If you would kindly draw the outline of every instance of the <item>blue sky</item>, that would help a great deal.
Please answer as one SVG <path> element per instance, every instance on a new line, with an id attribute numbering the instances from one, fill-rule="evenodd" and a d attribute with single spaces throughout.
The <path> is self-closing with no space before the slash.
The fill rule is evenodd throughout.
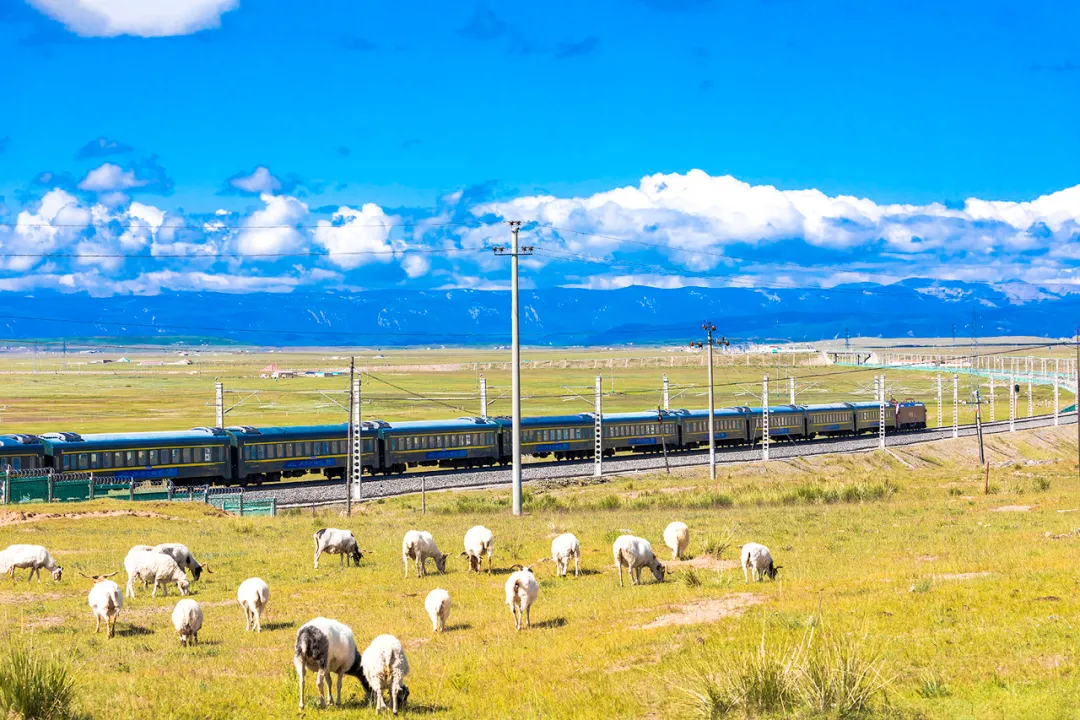
<path id="1" fill-rule="evenodd" d="M 496 287 L 506 283 L 506 264 L 475 250 L 506 238 L 499 219 L 531 220 L 524 235 L 541 250 L 528 265 L 528 284 L 601 287 L 764 282 L 813 285 L 909 277 L 1074 284 L 1080 232 L 1080 40 L 1080 7 L 1070 3 L 904 3 L 685 0 L 526 4 L 299 2 L 266 0 L 173 0 L 157 9 L 137 0 L 17 0 L 0 4 L 0 57 L 6 78 L 0 121 L 0 289 L 50 288 L 149 293 L 163 289 L 289 289 L 299 287 Z"/>

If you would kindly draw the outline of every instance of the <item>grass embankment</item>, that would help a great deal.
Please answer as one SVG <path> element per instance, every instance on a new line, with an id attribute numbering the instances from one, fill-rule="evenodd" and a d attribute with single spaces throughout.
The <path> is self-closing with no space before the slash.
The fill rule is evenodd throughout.
<path id="1" fill-rule="evenodd" d="M 99 515 L 132 507 L 118 502 L 19 509 L 62 514 L 49 520 L 0 511 L 0 543 L 44 543 L 66 568 L 63 582 L 0 584 L 0 644 L 16 643 L 70 665 L 76 679 L 76 710 L 101 718 L 296 718 L 296 684 L 291 662 L 295 630 L 320 613 L 350 624 L 362 646 L 384 631 L 403 639 L 411 662 L 412 712 L 450 718 L 527 717 L 689 717 L 702 712 L 812 716 L 815 707 L 855 707 L 836 698 L 863 697 L 865 714 L 894 718 L 1071 717 L 1080 698 L 1075 629 L 1079 606 L 1075 560 L 1080 519 L 1072 428 L 990 437 L 992 494 L 984 496 L 973 443 L 965 439 L 860 456 L 823 457 L 722 469 L 718 491 L 700 470 L 631 476 L 582 487 L 532 486 L 524 518 L 508 517 L 502 491 L 432 492 L 423 518 L 415 495 L 362 505 L 351 520 L 327 512 L 262 519 L 225 517 L 200 505 L 138 505 L 141 515 Z M 123 609 L 115 640 L 96 635 L 85 597 L 90 584 L 76 574 L 116 571 L 131 544 L 183 541 L 215 571 L 193 586 L 207 618 L 198 648 L 182 649 L 168 619 L 177 597 L 152 599 L 143 591 Z M 661 551 L 663 527 L 676 518 L 691 526 L 693 560 L 673 564 L 669 582 L 618 589 L 609 542 L 626 530 L 646 537 Z M 457 555 L 465 529 L 481 522 L 496 533 L 495 575 L 468 576 L 464 560 L 454 556 L 446 576 L 402 579 L 399 538 L 410 528 L 428 528 L 446 552 Z M 575 532 L 583 544 L 583 577 L 556 580 L 550 561 L 535 566 L 542 587 L 530 631 L 516 633 L 501 589 L 510 565 L 547 557 L 551 538 L 565 530 Z M 351 527 L 369 552 L 360 568 L 341 569 L 335 557 L 324 557 L 319 571 L 312 570 L 313 531 L 324 526 Z M 258 575 L 271 585 L 271 600 L 262 635 L 245 635 L 234 593 L 241 580 Z M 769 545 L 782 568 L 778 581 L 746 586 L 736 565 L 738 546 L 753 539 Z M 423 609 L 424 596 L 435 587 L 447 588 L 455 602 L 447 634 L 435 637 Z M 374 710 L 358 705 L 358 682 L 346 679 L 347 708 L 333 717 L 373 717 Z"/>

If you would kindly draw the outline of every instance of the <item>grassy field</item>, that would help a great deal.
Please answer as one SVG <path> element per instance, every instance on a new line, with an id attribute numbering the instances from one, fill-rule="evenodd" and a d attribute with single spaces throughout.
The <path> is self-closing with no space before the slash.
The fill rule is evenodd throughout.
<path id="1" fill-rule="evenodd" d="M 0 432 L 99 431 L 182 429 L 214 423 L 214 381 L 221 380 L 226 390 L 227 424 L 263 426 L 345 422 L 346 414 L 336 403 L 346 403 L 347 376 L 279 380 L 260 378 L 261 370 L 271 363 L 290 369 L 347 369 L 349 353 L 339 350 L 252 352 L 208 350 L 182 358 L 173 351 L 103 350 L 101 355 L 0 353 L 0 380 L 5 385 L 0 405 Z M 656 409 L 662 402 L 662 376 L 666 373 L 671 384 L 671 407 L 706 408 L 707 371 L 698 357 L 668 348 L 576 349 L 528 349 L 523 350 L 523 413 L 528 414 L 573 414 L 592 410 L 595 376 L 602 373 L 605 412 Z M 510 413 L 508 352 L 492 350 L 438 350 L 356 351 L 357 363 L 368 370 L 363 379 L 363 417 L 391 420 L 444 418 L 480 414 L 479 376 L 487 377 L 490 415 Z M 806 364 L 807 354 L 794 358 L 778 354 L 717 356 L 715 378 L 717 406 L 760 405 L 762 375 L 784 379 L 771 383 L 770 398 L 774 405 L 789 402 L 787 377 L 796 377 L 796 401 L 810 403 L 873 399 L 874 370 Z M 937 425 L 936 373 L 890 370 L 887 374 L 889 395 L 898 399 L 913 397 L 928 404 L 931 425 Z M 1034 387 L 1033 414 L 1053 412 L 1052 388 Z M 1000 381 L 995 387 L 997 420 L 1008 418 L 1007 390 Z M 973 397 L 977 382 L 961 376 L 959 388 L 962 403 Z M 952 423 L 951 377 L 945 375 L 945 425 Z M 962 423 L 974 422 L 974 405 L 961 404 L 959 416 Z M 94 360 L 128 357 L 132 363 L 90 364 Z M 1018 417 L 1027 416 L 1026 386 L 1018 404 Z M 140 365 L 144 362 L 173 362 L 189 358 L 193 365 Z M 1069 357 L 1069 348 L 1054 348 L 1055 357 Z M 1061 392 L 1062 407 L 1073 402 L 1071 393 Z M 982 397 L 988 398 L 988 381 L 981 380 Z M 990 345 L 983 352 L 1002 352 Z"/>
<path id="2" fill-rule="evenodd" d="M 1080 699 L 1076 626 L 1080 604 L 1075 558 L 1080 524 L 1075 429 L 1062 427 L 988 438 L 992 493 L 985 495 L 972 440 L 962 439 L 856 456 L 831 456 L 724 468 L 717 488 L 699 470 L 620 477 L 586 486 L 529 485 L 524 518 L 509 517 L 505 490 L 429 494 L 424 517 L 414 496 L 362 505 L 350 520 L 330 511 L 261 519 L 224 517 L 199 505 L 99 503 L 28 508 L 61 515 L 52 519 L 0 510 L 0 543 L 42 543 L 66 566 L 61 584 L 0 581 L 0 672 L 7 647 L 19 645 L 68 665 L 76 677 L 76 709 L 95 718 L 296 718 L 297 687 L 290 661 L 296 628 L 320 613 L 351 625 L 362 647 L 380 632 L 394 633 L 405 643 L 410 664 L 411 712 L 445 718 L 636 718 L 754 716 L 833 717 L 837 709 L 814 714 L 809 692 L 842 678 L 841 666 L 861 673 L 868 690 L 863 716 L 894 718 L 1073 718 Z M 85 599 L 90 584 L 76 574 L 116 571 L 131 544 L 182 541 L 215 571 L 193 586 L 207 617 L 198 648 L 182 649 L 168 619 L 176 596 L 128 600 L 113 640 L 95 634 Z M 660 550 L 662 530 L 673 519 L 690 525 L 692 560 L 672 564 L 667 583 L 618 588 L 609 550 L 612 539 L 626 530 L 648 538 Z M 495 575 L 467 575 L 463 558 L 450 559 L 448 575 L 402 579 L 399 539 L 408 528 L 429 529 L 446 553 L 458 553 L 464 531 L 481 522 L 496 533 Z M 516 633 L 501 588 L 511 563 L 535 563 L 548 554 L 551 538 L 563 531 L 575 532 L 583 544 L 583 577 L 557 579 L 550 561 L 534 565 L 542 587 L 530 630 Z M 360 568 L 341 569 L 333 556 L 312 570 L 313 531 L 326 525 L 352 528 L 368 552 Z M 262 635 L 246 635 L 234 591 L 249 576 L 262 576 L 272 589 Z M 736 565 L 739 544 L 752 540 L 768 544 L 782 568 L 776 582 L 746 585 Z M 447 589 L 455 602 L 448 633 L 435 637 L 422 607 L 425 594 L 436 586 Z M 346 707 L 326 717 L 372 717 L 374 710 L 360 705 L 359 683 L 345 680 Z M 306 718 L 325 714 L 310 705 Z"/>

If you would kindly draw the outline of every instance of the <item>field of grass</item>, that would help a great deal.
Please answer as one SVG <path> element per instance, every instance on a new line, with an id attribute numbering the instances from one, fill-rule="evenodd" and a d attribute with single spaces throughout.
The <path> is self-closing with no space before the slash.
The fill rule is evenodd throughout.
<path id="1" fill-rule="evenodd" d="M 524 517 L 509 516 L 506 490 L 432 493 L 422 516 L 415 496 L 364 504 L 349 519 L 327 510 L 260 519 L 227 517 L 198 505 L 102 503 L 0 510 L 0 544 L 44 543 L 66 568 L 60 584 L 0 581 L 0 674 L 8 647 L 28 647 L 37 656 L 67 665 L 75 677 L 75 711 L 97 718 L 296 718 L 297 688 L 291 661 L 295 630 L 320 613 L 351 625 L 363 647 L 377 634 L 391 632 L 404 642 L 412 668 L 410 713 L 449 718 L 636 718 L 756 716 L 833 717 L 865 700 L 861 716 L 891 718 L 1074 718 L 1080 695 L 1076 666 L 1080 576 L 1075 563 L 1080 526 L 1075 429 L 1047 429 L 988 438 L 991 492 L 985 496 L 973 440 L 961 439 L 855 456 L 830 456 L 724 468 L 715 488 L 700 470 L 619 477 L 587 486 L 529 485 Z M 198 648 L 181 648 L 168 620 L 176 596 L 128 600 L 113 640 L 95 634 L 85 598 L 90 584 L 76 574 L 118 571 L 131 544 L 182 541 L 215 571 L 193 586 L 207 617 Z M 675 519 L 691 526 L 691 561 L 672 564 L 667 583 L 619 588 L 609 552 L 612 539 L 627 530 L 647 538 L 660 550 L 663 527 Z M 468 575 L 464 559 L 452 557 L 447 575 L 402 579 L 399 539 L 408 528 L 430 529 L 444 551 L 457 555 L 465 529 L 482 522 L 496 533 L 495 574 Z M 511 563 L 533 563 L 542 586 L 529 630 L 516 633 L 501 588 Z M 368 552 L 360 568 L 341 568 L 332 556 L 312 570 L 313 531 L 326 525 L 352 528 Z M 247 576 L 262 576 L 272 589 L 262 635 L 246 635 L 234 591 Z M 777 581 L 746 585 L 736 565 L 739 545 L 752 540 L 768 544 L 782 568 Z M 582 542 L 584 576 L 558 579 L 546 557 L 552 537 L 572 530 Z M 449 590 L 455 604 L 447 633 L 435 637 L 422 607 L 425 594 L 437 586 Z M 373 717 L 353 679 L 345 679 L 346 709 L 323 713 L 311 704 L 304 717 Z M 59 517 L 24 516 L 21 512 L 55 512 Z"/>
<path id="2" fill-rule="evenodd" d="M 345 422 L 346 414 L 336 403 L 346 403 L 348 376 L 278 380 L 259 378 L 260 370 L 270 364 L 293 369 L 347 369 L 349 353 L 339 350 L 246 352 L 218 349 L 189 354 L 192 366 L 139 364 L 182 359 L 174 351 L 104 350 L 100 355 L 0 353 L 0 375 L 5 389 L 0 404 L 0 432 L 102 431 L 182 429 L 214 423 L 214 382 L 219 379 L 226 388 L 227 424 L 278 425 Z M 707 372 L 699 360 L 677 350 L 658 348 L 587 349 L 524 349 L 523 410 L 525 414 L 573 414 L 592 410 L 595 376 L 602 373 L 605 412 L 653 409 L 662 403 L 662 375 L 670 377 L 671 407 L 706 408 Z M 357 363 L 370 371 L 363 378 L 363 417 L 391 420 L 444 418 L 480 414 L 479 375 L 487 377 L 490 415 L 510 414 L 508 352 L 492 350 L 436 350 L 356 351 Z M 780 354 L 717 356 L 715 378 L 717 406 L 760 405 L 762 377 L 795 378 L 797 403 L 872 400 L 874 370 L 806 364 L 807 354 L 794 359 Z M 928 404 L 931 426 L 937 426 L 936 374 L 900 370 L 887 372 L 889 396 L 899 399 L 913 397 Z M 1032 411 L 1037 415 L 1053 412 L 1052 388 L 1035 386 Z M 773 382 L 769 393 L 773 405 L 789 402 L 787 381 Z M 1008 418 L 1007 389 L 997 382 L 996 418 Z M 945 375 L 944 424 L 952 424 L 951 376 Z M 960 377 L 961 403 L 972 397 L 976 386 L 972 378 Z M 974 422 L 974 406 L 960 405 L 960 423 Z M 132 363 L 90 364 L 93 359 L 129 357 Z M 1018 404 L 1018 417 L 1027 416 L 1026 386 Z M 1061 407 L 1073 403 L 1072 395 L 1062 390 Z M 1069 357 L 1069 348 L 1054 348 L 1057 357 Z M 980 381 L 984 399 L 988 397 L 988 382 Z M 485 363 L 503 363 L 485 370 Z"/>

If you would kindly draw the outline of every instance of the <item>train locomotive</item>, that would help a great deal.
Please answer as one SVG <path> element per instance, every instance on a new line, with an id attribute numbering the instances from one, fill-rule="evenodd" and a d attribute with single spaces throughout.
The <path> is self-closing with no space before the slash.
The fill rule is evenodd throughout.
<path id="1" fill-rule="evenodd" d="M 31 470 L 50 467 L 55 472 L 91 472 L 100 477 L 128 477 L 136 479 L 168 479 L 177 485 L 229 484 L 258 484 L 315 473 L 328 478 L 344 478 L 349 450 L 347 423 L 326 425 L 283 427 L 199 427 L 184 431 L 81 434 L 70 432 L 51 432 L 40 435 L 0 435 L 0 470 Z M 375 420 L 361 422 L 362 467 L 365 474 L 400 474 L 417 467 L 477 468 L 511 464 L 513 422 L 508 418 L 463 417 L 449 420 L 390 422 Z M 708 446 L 708 411 L 680 409 L 603 414 L 600 447 L 604 457 L 624 453 L 684 452 Z M 828 404 L 770 406 L 768 430 L 770 439 L 796 441 L 878 432 L 882 408 L 874 402 L 849 402 Z M 596 449 L 596 418 L 591 412 L 574 415 L 525 417 L 521 421 L 521 454 L 558 460 L 591 459 Z M 715 409 L 713 431 L 717 446 L 753 446 L 763 439 L 764 415 L 762 408 L 740 407 Z M 889 433 L 926 429 L 926 406 L 921 402 L 909 400 L 885 404 L 885 432 Z"/>

